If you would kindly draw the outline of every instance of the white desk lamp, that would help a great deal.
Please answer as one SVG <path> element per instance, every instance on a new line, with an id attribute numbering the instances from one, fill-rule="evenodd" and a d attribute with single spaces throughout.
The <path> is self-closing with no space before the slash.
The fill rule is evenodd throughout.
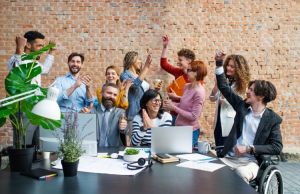
<path id="1" fill-rule="evenodd" d="M 33 107 L 32 112 L 33 113 L 42 117 L 54 120 L 60 120 L 61 116 L 61 112 L 59 107 L 56 101 L 57 97 L 58 97 L 59 91 L 56 87 L 49 87 L 47 95 L 47 98 L 44 99 L 39 102 Z M 33 96 L 38 95 L 43 95 L 39 88 L 32 90 L 8 97 L 4 99 L 0 100 L 0 107 L 4 107 L 6 106 L 22 100 L 27 99 Z"/>

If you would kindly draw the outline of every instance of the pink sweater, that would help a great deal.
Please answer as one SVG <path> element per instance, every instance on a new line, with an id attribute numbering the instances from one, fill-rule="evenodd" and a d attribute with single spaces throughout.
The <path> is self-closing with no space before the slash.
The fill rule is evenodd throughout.
<path id="1" fill-rule="evenodd" d="M 203 86 L 199 84 L 199 86 L 195 88 L 190 88 L 189 89 L 190 85 L 189 83 L 185 85 L 183 96 L 181 98 L 180 103 L 176 104 L 174 108 L 174 111 L 178 113 L 178 115 L 175 124 L 177 126 L 193 126 L 194 131 L 195 130 L 200 128 L 200 126 L 198 120 L 201 114 L 205 99 L 205 90 Z"/>

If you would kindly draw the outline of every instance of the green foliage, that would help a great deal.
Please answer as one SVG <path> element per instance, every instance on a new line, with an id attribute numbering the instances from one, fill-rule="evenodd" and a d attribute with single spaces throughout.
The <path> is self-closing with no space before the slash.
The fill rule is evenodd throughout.
<path id="1" fill-rule="evenodd" d="M 86 136 L 90 135 L 92 133 L 84 134 L 83 135 L 84 130 L 87 125 L 91 120 L 91 119 L 87 121 L 81 130 L 78 127 L 78 113 L 69 111 L 65 113 L 65 120 L 63 128 L 61 129 L 63 134 L 63 138 L 60 137 L 59 134 L 54 134 L 59 140 L 60 143 L 58 155 L 59 157 L 60 158 L 67 162 L 74 162 L 78 160 L 81 155 L 85 153 L 85 152 L 82 147 L 82 142 Z"/>
<path id="2" fill-rule="evenodd" d="M 128 148 L 130 149 L 126 149 L 125 154 L 128 155 L 135 155 L 139 154 L 139 150 L 132 148 Z"/>
<path id="3" fill-rule="evenodd" d="M 45 98 L 47 94 L 47 89 L 39 86 L 35 84 L 31 84 L 32 79 L 38 75 L 42 73 L 42 68 L 38 64 L 36 60 L 37 57 L 55 46 L 54 44 L 49 44 L 41 49 L 41 50 L 27 54 L 24 54 L 20 57 L 23 63 L 27 60 L 26 63 L 12 69 L 7 76 L 5 80 L 5 88 L 8 96 L 11 96 L 37 89 L 41 90 L 41 95 L 34 95 L 31 97 L 4 107 L 0 107 L 0 127 L 5 124 L 6 119 L 9 119 L 17 130 L 17 148 L 21 148 L 22 144 L 21 141 L 26 139 L 25 138 L 27 127 L 23 125 L 22 119 L 17 119 L 16 116 L 19 111 L 25 113 L 27 117 L 32 124 L 41 126 L 47 129 L 54 129 L 61 126 L 61 121 L 57 121 L 41 117 L 32 113 L 31 110 L 37 103 Z M 13 118 L 11 120 L 10 116 Z M 22 143 L 25 144 L 25 142 Z"/>

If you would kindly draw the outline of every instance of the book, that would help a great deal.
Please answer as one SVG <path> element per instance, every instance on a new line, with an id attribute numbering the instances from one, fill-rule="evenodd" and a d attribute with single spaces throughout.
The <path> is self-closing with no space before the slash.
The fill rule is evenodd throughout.
<path id="1" fill-rule="evenodd" d="M 167 87 L 167 91 L 169 92 L 173 92 L 172 91 L 176 93 L 176 95 L 181 96 L 182 96 L 184 91 L 184 87 L 186 83 L 186 82 L 183 76 L 178 77 L 176 80 L 175 80 Z"/>
<path id="2" fill-rule="evenodd" d="M 40 180 L 46 180 L 52 177 L 54 177 L 58 175 L 58 173 L 54 171 L 44 169 L 40 168 L 36 168 L 26 172 L 21 172 L 21 175 L 27 176 L 33 178 Z"/>
<path id="3" fill-rule="evenodd" d="M 154 154 L 153 157 L 153 159 L 161 163 L 166 163 L 177 162 L 181 160 L 179 158 L 168 154 L 164 154 L 164 157 L 159 157 L 158 155 Z"/>

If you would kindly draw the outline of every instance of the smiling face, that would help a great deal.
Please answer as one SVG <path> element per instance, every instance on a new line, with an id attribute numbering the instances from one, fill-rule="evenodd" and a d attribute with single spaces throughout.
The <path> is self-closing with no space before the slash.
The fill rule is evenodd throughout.
<path id="1" fill-rule="evenodd" d="M 108 83 L 112 83 L 116 84 L 116 82 L 119 78 L 118 74 L 117 73 L 114 69 L 110 68 L 108 70 L 107 68 L 106 75 L 106 82 Z"/>
<path id="2" fill-rule="evenodd" d="M 161 95 L 157 95 L 156 97 L 148 101 L 146 105 L 148 113 L 149 112 L 153 112 L 158 113 L 160 109 L 162 104 L 162 100 L 160 96 Z"/>
<path id="3" fill-rule="evenodd" d="M 68 63 L 69 69 L 71 74 L 74 75 L 78 74 L 80 71 L 82 66 L 82 62 L 80 57 L 78 56 L 74 56 Z"/>
<path id="4" fill-rule="evenodd" d="M 107 109 L 109 109 L 115 106 L 116 102 L 116 100 L 119 94 L 119 90 L 117 88 L 109 86 L 108 86 L 104 88 L 102 96 L 102 102 L 103 106 Z"/>
<path id="5" fill-rule="evenodd" d="M 233 60 L 231 59 L 228 63 L 226 67 L 226 73 L 227 77 L 229 77 L 234 78 L 234 77 L 236 73 L 236 66 Z"/>
<path id="6" fill-rule="evenodd" d="M 30 42 L 27 42 L 26 47 L 29 51 L 30 49 L 30 52 L 32 52 L 40 50 L 42 47 L 43 49 L 43 47 L 45 43 L 44 39 L 40 39 L 38 38 Z"/>
<path id="7" fill-rule="evenodd" d="M 142 62 L 141 61 L 138 57 L 139 56 L 135 56 L 133 62 L 132 66 L 133 66 L 136 71 L 139 72 L 141 69 Z"/>
<path id="8" fill-rule="evenodd" d="M 245 102 L 248 104 L 253 105 L 254 103 L 261 102 L 263 99 L 263 97 L 255 95 L 254 88 L 255 90 L 255 84 L 253 83 L 248 89 L 246 93 L 246 98 Z"/>
<path id="9" fill-rule="evenodd" d="M 192 60 L 187 58 L 183 56 L 178 56 L 178 62 L 177 64 L 184 72 L 186 75 L 188 67 Z"/>

